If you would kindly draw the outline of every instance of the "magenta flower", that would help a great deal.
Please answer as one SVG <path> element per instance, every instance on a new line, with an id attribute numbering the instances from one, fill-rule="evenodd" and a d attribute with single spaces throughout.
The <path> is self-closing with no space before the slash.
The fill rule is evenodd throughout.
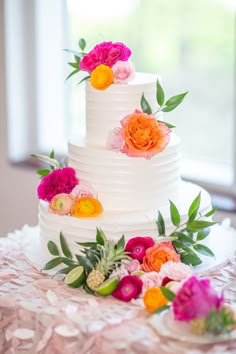
<path id="1" fill-rule="evenodd" d="M 186 280 L 183 284 L 179 290 L 173 302 L 173 308 L 175 319 L 178 320 L 189 321 L 196 318 L 205 317 L 208 315 L 212 308 L 216 308 L 218 311 L 222 307 L 224 299 L 223 300 L 223 295 L 219 296 L 218 295 L 214 288 L 210 286 L 210 279 L 198 279 L 195 275 Z"/>
<path id="2" fill-rule="evenodd" d="M 146 253 L 146 250 L 151 247 L 154 246 L 154 242 L 152 238 L 147 236 L 148 237 L 144 237 L 138 236 L 133 238 L 128 241 L 125 247 L 125 251 L 128 252 L 129 252 L 129 256 L 134 259 L 136 259 L 141 262 L 142 262 L 144 257 Z"/>
<path id="3" fill-rule="evenodd" d="M 70 167 L 65 167 L 65 168 L 53 170 L 53 171 L 42 179 L 38 187 L 37 191 L 39 199 L 41 199 L 50 202 L 53 197 L 58 194 L 65 193 L 70 194 L 74 187 L 78 184 L 78 180 L 74 169 Z"/>
<path id="4" fill-rule="evenodd" d="M 116 289 L 115 290 L 112 294 L 112 296 L 120 300 L 125 302 L 129 302 L 132 299 L 136 299 L 142 291 L 143 282 L 142 281 L 140 277 L 132 275 L 125 275 L 120 281 Z"/>
<path id="5" fill-rule="evenodd" d="M 131 54 L 131 50 L 122 43 L 118 42 L 114 43 L 110 42 L 102 42 L 94 47 L 90 52 L 83 57 L 80 63 L 80 70 L 85 70 L 91 73 L 98 65 L 103 64 L 112 67 L 118 60 L 123 61 L 127 61 Z"/>

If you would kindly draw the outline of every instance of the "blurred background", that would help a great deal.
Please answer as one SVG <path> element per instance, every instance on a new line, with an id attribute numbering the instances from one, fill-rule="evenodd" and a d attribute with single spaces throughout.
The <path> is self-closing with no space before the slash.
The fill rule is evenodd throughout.
<path id="1" fill-rule="evenodd" d="M 77 85 L 79 78 L 74 78 L 65 83 L 65 79 L 71 70 L 67 63 L 74 58 L 63 49 L 68 48 L 77 50 L 79 38 L 85 38 L 88 50 L 101 41 L 121 41 L 133 50 L 131 60 L 135 63 L 136 71 L 157 73 L 162 77 L 162 81 L 167 97 L 189 90 L 186 100 L 172 113 L 168 113 L 168 121 L 175 125 L 176 133 L 181 137 L 183 154 L 182 169 L 183 178 L 196 182 L 209 190 L 212 196 L 213 204 L 220 209 L 216 216 L 219 220 L 225 216 L 231 217 L 234 222 L 236 207 L 235 199 L 236 193 L 236 102 L 235 98 L 236 80 L 236 0 L 118 0 L 0 0 L 0 64 L 1 70 L 0 91 L 0 194 L 3 200 L 0 209 L 0 236 L 26 225 L 37 225 L 38 201 L 36 191 L 39 180 L 35 172 L 37 168 L 35 162 L 30 159 L 30 154 L 35 152 L 48 154 L 53 148 L 58 155 L 66 155 L 69 135 L 85 131 L 85 105 L 83 85 Z"/>

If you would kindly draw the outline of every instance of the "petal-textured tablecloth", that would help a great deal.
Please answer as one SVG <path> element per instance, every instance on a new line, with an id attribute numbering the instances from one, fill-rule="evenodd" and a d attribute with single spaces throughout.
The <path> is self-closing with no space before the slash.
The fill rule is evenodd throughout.
<path id="1" fill-rule="evenodd" d="M 210 345 L 195 345 L 160 337 L 149 323 L 149 316 L 146 312 L 138 303 L 128 304 L 116 300 L 111 297 L 107 298 L 90 296 L 79 290 L 67 287 L 62 281 L 50 278 L 35 268 L 26 260 L 24 250 L 25 246 L 21 231 L 13 233 L 10 237 L 0 239 L 0 354 L 7 354 L 19 353 L 28 354 L 41 353 L 48 354 L 76 354 L 80 353 L 93 354 L 105 353 L 114 354 L 123 353 L 168 354 L 172 353 L 201 354 L 231 354 L 236 353 L 236 340 Z M 219 289 L 225 287 L 225 302 L 232 304 L 236 303 L 236 258 L 232 256 L 227 265 L 220 269 L 213 271 L 209 275 L 215 287 Z"/>

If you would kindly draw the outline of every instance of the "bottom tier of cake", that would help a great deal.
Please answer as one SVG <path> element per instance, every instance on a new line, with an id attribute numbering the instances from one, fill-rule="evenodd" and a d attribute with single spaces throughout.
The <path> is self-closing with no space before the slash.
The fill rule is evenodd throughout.
<path id="1" fill-rule="evenodd" d="M 39 205 L 39 218 L 40 236 L 42 245 L 46 250 L 48 241 L 51 240 L 58 244 L 61 230 L 71 248 L 74 252 L 78 247 L 76 242 L 87 242 L 94 241 L 96 236 L 96 228 L 102 229 L 107 237 L 116 241 L 124 234 L 126 240 L 136 236 L 145 236 L 158 237 L 158 232 L 156 222 L 158 214 L 158 209 L 162 214 L 165 222 L 167 235 L 172 231 L 174 227 L 171 222 L 169 206 L 169 201 L 167 200 L 166 204 L 154 210 L 149 210 L 141 212 L 106 212 L 95 218 L 77 218 L 69 216 L 60 216 L 49 212 L 47 203 L 41 201 Z M 211 201 L 209 193 L 196 184 L 186 182 L 182 182 L 178 200 L 173 200 L 179 211 L 183 222 L 187 217 L 188 209 L 192 202 L 201 191 L 201 202 L 200 211 L 202 214 L 208 211 L 211 207 Z"/>

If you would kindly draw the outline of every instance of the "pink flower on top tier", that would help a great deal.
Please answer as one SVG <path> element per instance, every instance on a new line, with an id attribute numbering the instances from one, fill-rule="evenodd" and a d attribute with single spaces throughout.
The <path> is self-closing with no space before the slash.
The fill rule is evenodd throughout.
<path id="1" fill-rule="evenodd" d="M 83 57 L 80 63 L 80 70 L 84 70 L 90 73 L 99 65 L 102 64 L 112 67 L 117 61 L 127 61 L 131 54 L 131 50 L 122 43 L 118 42 L 114 43 L 110 42 L 102 42 L 94 47 L 90 52 Z"/>
<path id="2" fill-rule="evenodd" d="M 107 142 L 107 148 L 114 151 L 120 151 L 122 148 L 124 144 L 124 142 L 121 131 L 121 128 L 117 127 L 113 129 L 109 134 Z"/>
<path id="3" fill-rule="evenodd" d="M 220 310 L 223 304 L 223 295 L 219 296 L 218 295 L 214 288 L 211 287 L 209 279 L 199 279 L 195 276 L 193 276 L 185 281 L 180 289 L 177 294 L 173 302 L 173 308 L 175 319 L 178 320 L 189 321 L 196 318 L 207 317 L 212 308 L 217 308 L 215 309 Z"/>
<path id="4" fill-rule="evenodd" d="M 74 201 L 71 195 L 65 193 L 61 193 L 56 195 L 51 199 L 49 206 L 49 212 L 60 215 L 66 215 L 70 213 L 72 206 Z"/>
<path id="5" fill-rule="evenodd" d="M 78 180 L 74 169 L 70 167 L 64 167 L 66 168 L 59 169 L 55 169 L 42 179 L 38 187 L 37 191 L 39 199 L 41 199 L 50 202 L 52 198 L 56 195 L 61 193 L 65 193 L 70 194 L 74 187 L 78 184 Z"/>
<path id="6" fill-rule="evenodd" d="M 142 262 L 143 259 L 146 253 L 146 250 L 154 245 L 154 242 L 152 238 L 147 236 L 148 237 L 144 237 L 138 236 L 133 238 L 128 241 L 125 247 L 125 251 L 130 253 L 128 253 L 131 258 L 136 259 L 141 262 Z"/>
<path id="7" fill-rule="evenodd" d="M 119 283 L 112 295 L 113 296 L 118 299 L 125 302 L 129 302 L 132 299 L 136 299 L 142 291 L 143 282 L 142 281 L 138 276 L 127 275 L 122 278 Z"/>
<path id="8" fill-rule="evenodd" d="M 115 84 L 119 84 L 126 83 L 134 79 L 135 75 L 135 69 L 134 64 L 128 61 L 122 61 L 118 60 L 113 66 L 112 69 L 114 77 L 114 82 Z"/>
<path id="9" fill-rule="evenodd" d="M 83 197 L 87 197 L 96 198 L 97 196 L 94 190 L 90 184 L 88 182 L 80 180 L 79 184 L 75 186 L 71 192 L 71 196 L 75 199 Z"/>

